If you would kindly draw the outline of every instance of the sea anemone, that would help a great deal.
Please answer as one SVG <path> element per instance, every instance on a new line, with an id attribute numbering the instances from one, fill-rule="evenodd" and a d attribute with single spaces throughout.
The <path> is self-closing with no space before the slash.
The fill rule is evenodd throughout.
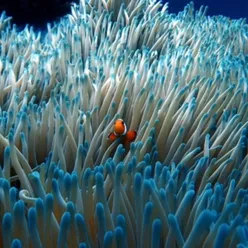
<path id="1" fill-rule="evenodd" d="M 141 0 L 111 1 L 81 0 L 79 5 L 72 5 L 71 13 L 54 26 L 48 25 L 47 35 L 43 36 L 26 27 L 22 32 L 17 30 L 3 12 L 0 21 L 0 107 L 0 161 L 2 165 L 0 173 L 1 247 L 186 247 L 244 247 L 248 244 L 247 227 L 248 201 L 247 178 L 248 168 L 247 142 L 248 130 L 247 75 L 248 27 L 245 20 L 230 20 L 224 17 L 207 17 L 205 7 L 195 12 L 192 2 L 182 12 L 175 16 L 167 12 L 167 6 L 155 1 Z M 134 142 L 122 144 L 120 137 L 113 142 L 107 139 L 115 122 L 119 117 L 124 120 L 128 128 L 138 133 Z"/>

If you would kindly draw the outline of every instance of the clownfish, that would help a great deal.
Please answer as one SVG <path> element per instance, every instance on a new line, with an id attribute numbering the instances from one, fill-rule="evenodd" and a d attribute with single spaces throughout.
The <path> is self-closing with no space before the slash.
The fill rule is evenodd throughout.
<path id="1" fill-rule="evenodd" d="M 137 135 L 137 132 L 133 130 L 129 130 L 129 132 L 128 130 L 125 136 L 125 140 L 129 142 L 130 142 L 134 141 Z"/>
<path id="2" fill-rule="evenodd" d="M 118 138 L 117 134 L 116 136 L 114 132 L 110 132 L 112 133 L 109 133 L 108 138 L 108 140 L 112 141 L 112 142 L 116 140 Z"/>
<path id="3" fill-rule="evenodd" d="M 120 135 L 118 136 L 122 135 L 125 135 L 127 131 L 127 129 L 126 125 L 122 119 L 117 119 L 114 124 L 114 134 L 116 135 Z"/>
<path id="4" fill-rule="evenodd" d="M 108 139 L 113 142 L 118 138 L 121 137 L 124 142 L 125 143 L 129 143 L 135 140 L 136 136 L 137 136 L 137 132 L 133 130 L 128 130 L 127 132 L 127 127 L 125 123 L 122 119 L 117 119 L 114 124 L 114 131 L 110 133 L 109 132 Z"/>

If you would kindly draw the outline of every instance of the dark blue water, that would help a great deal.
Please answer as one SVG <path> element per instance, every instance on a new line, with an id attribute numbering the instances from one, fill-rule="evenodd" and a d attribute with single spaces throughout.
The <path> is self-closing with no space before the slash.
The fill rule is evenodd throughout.
<path id="1" fill-rule="evenodd" d="M 13 22 L 17 24 L 20 27 L 24 27 L 27 23 L 39 29 L 46 29 L 47 22 L 52 22 L 57 20 L 61 17 L 65 15 L 70 12 L 70 6 L 71 2 L 77 2 L 80 0 L 0 0 L 0 13 L 5 10 L 9 16 L 13 17 Z M 207 14 L 211 16 L 214 15 L 222 15 L 227 16 L 234 19 L 241 18 L 248 18 L 248 0 L 194 0 L 195 10 L 199 9 L 201 5 L 208 6 L 208 10 Z M 191 0 L 167 0 L 169 1 L 160 0 L 165 2 L 169 2 L 169 12 L 176 13 L 183 10 L 183 9 Z"/>
<path id="2" fill-rule="evenodd" d="M 47 23 L 50 23 L 58 20 L 66 14 L 70 13 L 71 7 L 71 2 L 79 2 L 79 0 L 0 0 L 0 12 L 5 11 L 8 16 L 13 16 L 13 22 L 19 27 L 23 27 L 27 24 L 34 26 L 35 29 L 41 29 L 46 28 Z"/>
<path id="3" fill-rule="evenodd" d="M 194 2 L 193 0 L 196 9 L 199 9 L 201 5 L 208 6 L 208 10 L 207 14 L 212 16 L 213 15 L 222 15 L 227 16 L 234 19 L 243 18 L 247 18 L 248 20 L 248 0 L 195 0 Z M 167 1 L 163 1 L 165 2 L 169 2 L 169 11 L 174 13 L 178 13 L 178 11 L 182 11 L 185 5 L 191 1 L 189 0 L 171 0 Z"/>

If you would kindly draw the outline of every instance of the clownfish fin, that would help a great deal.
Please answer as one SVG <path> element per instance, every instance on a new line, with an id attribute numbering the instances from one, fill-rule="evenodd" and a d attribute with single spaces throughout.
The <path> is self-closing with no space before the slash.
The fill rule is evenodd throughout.
<path id="1" fill-rule="evenodd" d="M 135 139 L 137 135 L 137 132 L 133 130 L 129 130 L 129 132 L 128 130 L 125 136 L 125 140 L 129 142 L 133 142 Z"/>
<path id="2" fill-rule="evenodd" d="M 125 122 L 121 119 L 117 119 L 114 124 L 114 134 L 117 135 L 125 135 L 127 131 L 127 128 Z"/>
<path id="3" fill-rule="evenodd" d="M 113 132 L 112 132 L 108 134 L 108 140 L 113 141 L 114 141 L 119 137 Z"/>

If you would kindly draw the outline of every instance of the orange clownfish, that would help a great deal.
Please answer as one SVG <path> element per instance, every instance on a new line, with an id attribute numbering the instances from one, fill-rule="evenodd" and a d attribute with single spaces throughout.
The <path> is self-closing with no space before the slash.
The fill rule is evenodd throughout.
<path id="1" fill-rule="evenodd" d="M 108 140 L 112 141 L 112 142 L 116 140 L 118 138 L 117 134 L 116 136 L 114 132 L 110 132 L 112 133 L 109 133 L 108 138 Z"/>
<path id="2" fill-rule="evenodd" d="M 129 132 L 128 130 L 125 136 L 125 140 L 129 142 L 130 142 L 134 141 L 137 135 L 137 132 L 133 130 L 129 130 Z"/>
<path id="3" fill-rule="evenodd" d="M 116 135 L 120 135 L 118 136 L 122 135 L 125 135 L 127 131 L 127 129 L 126 125 L 122 119 L 117 119 L 114 124 L 114 134 Z"/>
<path id="4" fill-rule="evenodd" d="M 135 140 L 136 136 L 137 136 L 137 132 L 133 130 L 131 130 L 127 131 L 127 128 L 125 122 L 121 119 L 117 119 L 114 124 L 114 132 L 109 133 L 108 138 L 109 140 L 113 142 L 114 141 L 118 138 L 121 137 L 123 138 L 124 143 L 129 143 Z"/>

